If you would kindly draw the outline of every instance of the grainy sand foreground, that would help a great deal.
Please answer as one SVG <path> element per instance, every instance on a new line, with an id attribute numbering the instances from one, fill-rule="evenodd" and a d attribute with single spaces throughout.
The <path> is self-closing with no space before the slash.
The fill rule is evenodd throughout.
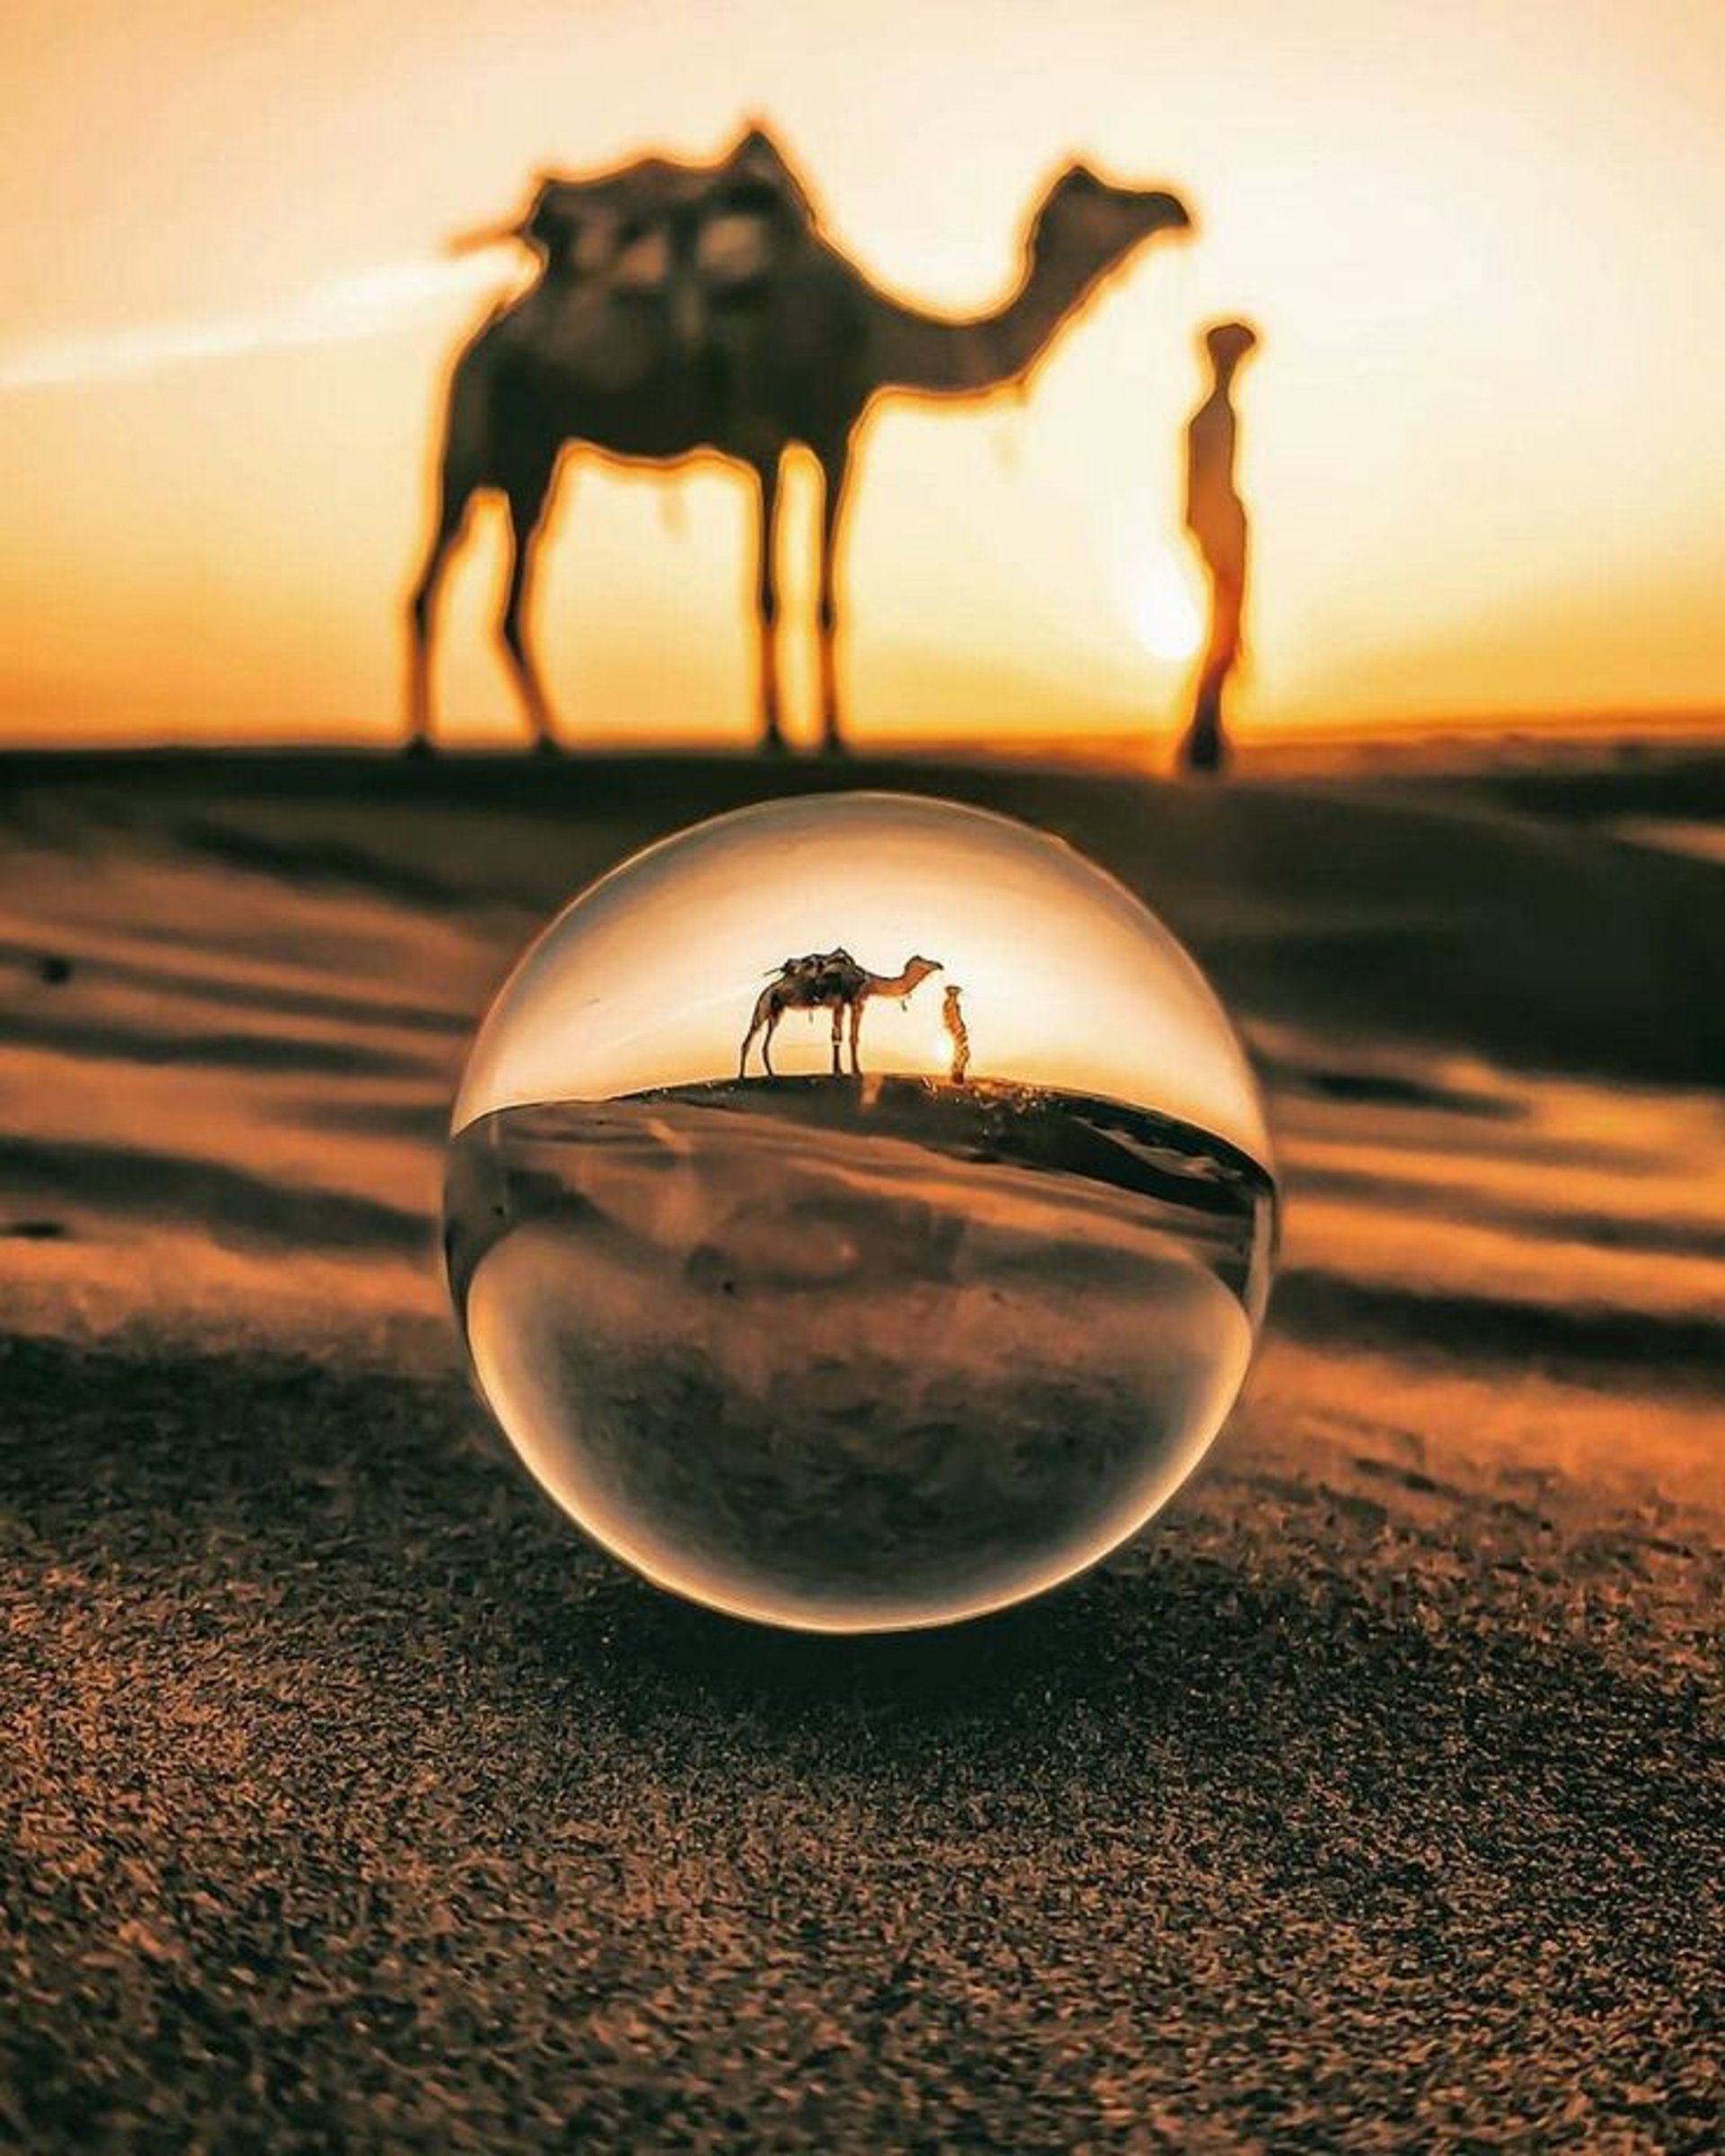
<path id="1" fill-rule="evenodd" d="M 0 764 L 0 2138 L 32 2149 L 660 2147 L 1717 2148 L 1725 1777 L 1719 1710 L 1725 1154 L 1719 1099 L 1725 868 L 1657 843 L 1725 812 L 1718 761 L 1490 781 L 1254 783 L 1208 794 L 1013 770 L 907 774 L 1065 829 L 1162 909 L 1239 1009 L 1268 1077 L 1289 1197 L 1282 1278 L 1248 1401 L 1205 1471 L 1137 1548 L 1046 1604 L 956 1633 L 845 1645 L 744 1630 L 668 1603 L 586 1550 L 491 1445 L 458 1367 L 433 1259 L 443 1119 L 473 1020 L 519 944 L 563 896 L 643 840 L 775 785 L 834 783 L 832 773 L 720 763 L 433 766 L 263 761 Z"/>

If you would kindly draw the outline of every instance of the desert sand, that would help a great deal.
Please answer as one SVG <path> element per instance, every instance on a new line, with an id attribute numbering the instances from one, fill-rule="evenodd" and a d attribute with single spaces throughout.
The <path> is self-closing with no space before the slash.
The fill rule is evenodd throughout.
<path id="1" fill-rule="evenodd" d="M 0 1480 L 7 1661 L 0 1694 L 0 2134 L 27 2146 L 1716 2146 L 1721 1840 L 1720 1375 L 1725 1336 L 1724 758 L 1670 749 L 1635 761 L 1255 779 L 1205 791 L 1027 766 L 764 766 L 739 760 L 10 759 L 0 765 Z M 464 1375 L 438 1268 L 436 1217 L 448 1105 L 475 1020 L 525 939 L 580 884 L 648 839 L 774 790 L 856 781 L 948 792 L 1054 826 L 1124 878 L 1188 941 L 1236 1012 L 1268 1087 L 1287 1205 L 1267 1340 L 1239 1412 L 1199 1476 L 1134 1546 L 1048 1601 L 971 1628 L 875 1642 L 807 1640 L 702 1616 L 587 1549 L 493 1440 Z"/>

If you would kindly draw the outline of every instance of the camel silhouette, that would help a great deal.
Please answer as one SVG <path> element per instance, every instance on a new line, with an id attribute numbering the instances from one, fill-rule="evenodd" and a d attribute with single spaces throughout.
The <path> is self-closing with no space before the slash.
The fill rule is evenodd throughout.
<path id="1" fill-rule="evenodd" d="M 746 1076 L 749 1051 L 757 1035 L 761 1036 L 761 1061 L 766 1076 L 774 1076 L 771 1060 L 772 1038 L 786 1010 L 828 1010 L 831 1013 L 832 1075 L 842 1075 L 841 1041 L 847 1012 L 851 1074 L 860 1076 L 859 1041 L 862 1015 L 868 1002 L 874 997 L 907 999 L 923 980 L 942 968 L 941 962 L 913 955 L 897 976 L 884 976 L 872 973 L 842 949 L 786 960 L 757 997 L 739 1053 L 739 1077 Z"/>
<path id="2" fill-rule="evenodd" d="M 494 311 L 458 356 L 449 380 L 434 528 L 410 603 L 410 726 L 413 742 L 429 744 L 432 721 L 429 670 L 436 594 L 476 493 L 500 492 L 508 512 L 510 563 L 498 633 L 539 745 L 553 747 L 553 714 L 526 635 L 531 578 L 560 455 L 573 445 L 613 462 L 666 466 L 716 455 L 752 475 L 756 510 L 759 720 L 763 747 L 783 743 L 774 644 L 779 609 L 775 545 L 783 457 L 797 445 L 811 452 L 822 479 L 817 584 L 821 731 L 829 750 L 844 746 L 836 662 L 838 535 L 860 424 L 874 401 L 889 391 L 962 399 L 1023 380 L 1056 335 L 1115 268 L 1156 234 L 1188 228 L 1188 212 L 1171 192 L 1113 185 L 1080 163 L 1057 175 L 1033 212 L 1014 295 L 988 314 L 960 320 L 922 312 L 880 289 L 827 238 L 803 190 L 769 137 L 755 128 L 710 167 L 652 159 L 592 178 L 546 181 L 514 233 L 542 256 L 541 274 L 524 293 Z"/>

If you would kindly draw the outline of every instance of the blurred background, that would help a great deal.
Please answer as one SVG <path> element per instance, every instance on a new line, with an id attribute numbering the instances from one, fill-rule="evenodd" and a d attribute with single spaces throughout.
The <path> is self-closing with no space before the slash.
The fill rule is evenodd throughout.
<path id="1" fill-rule="evenodd" d="M 1684 725 L 1725 707 L 1725 527 L 1719 515 L 1725 217 L 1714 132 L 1725 99 L 1725 20 L 1712 4 L 1334 0 L 1195 10 L 1158 0 L 756 4 L 356 0 L 336 7 L 17 0 L 3 36 L 0 199 L 0 739 L 15 744 L 393 739 L 400 720 L 400 606 L 428 517 L 431 437 L 447 365 L 473 320 L 532 267 L 506 251 L 453 257 L 449 237 L 519 209 L 536 171 L 606 165 L 650 146 L 684 158 L 716 156 L 747 115 L 765 117 L 812 189 L 832 237 L 878 280 L 928 307 L 980 309 L 1011 287 L 1030 208 L 1054 165 L 1082 154 L 1114 178 L 1177 186 L 1199 220 L 1196 242 L 1146 250 L 1055 348 L 1029 391 L 949 410 L 892 399 L 868 423 L 850 519 L 845 675 L 854 740 L 1167 745 L 1200 633 L 1201 586 L 1178 524 L 1181 427 L 1201 387 L 1194 331 L 1216 314 L 1250 313 L 1267 341 L 1243 393 L 1242 484 L 1255 523 L 1249 667 L 1233 703 L 1241 742 L 1427 720 Z M 743 483 L 731 474 L 627 475 L 587 463 L 566 470 L 536 602 L 541 653 L 571 741 L 742 745 L 752 738 L 751 533 Z M 449 740 L 513 745 L 521 725 L 490 640 L 500 561 L 489 511 L 450 582 L 440 669 Z M 791 493 L 783 658 L 793 738 L 810 732 L 806 483 Z"/>

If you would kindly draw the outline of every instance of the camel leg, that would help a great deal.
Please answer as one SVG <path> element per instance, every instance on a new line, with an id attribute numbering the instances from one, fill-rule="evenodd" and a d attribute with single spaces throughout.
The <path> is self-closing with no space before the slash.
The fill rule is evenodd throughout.
<path id="1" fill-rule="evenodd" d="M 507 492 L 509 544 L 509 569 L 499 632 L 539 750 L 553 751 L 557 746 L 550 707 L 528 641 L 526 624 L 532 573 L 550 489 L 552 466 L 510 479 Z"/>
<path id="2" fill-rule="evenodd" d="M 781 1013 L 775 1010 L 768 1018 L 762 1041 L 762 1060 L 765 1072 L 768 1077 L 775 1077 L 771 1060 L 771 1048 L 773 1038 L 780 1020 Z"/>
<path id="3" fill-rule="evenodd" d="M 757 998 L 748 1030 L 744 1038 L 739 1054 L 739 1078 L 746 1076 L 748 1054 L 755 1038 L 773 1016 L 774 1008 L 772 991 L 768 989 L 762 992 Z"/>
<path id="4" fill-rule="evenodd" d="M 863 1005 L 860 1000 L 851 1005 L 849 1036 L 851 1069 L 853 1076 L 860 1076 L 860 1031 Z"/>
<path id="5" fill-rule="evenodd" d="M 782 472 L 781 459 L 755 467 L 759 492 L 757 594 L 758 671 L 761 730 L 760 747 L 766 754 L 783 749 L 777 669 L 776 634 L 779 614 L 777 549 Z"/>
<path id="6" fill-rule="evenodd" d="M 836 1077 L 842 1075 L 842 1040 L 844 1019 L 844 1004 L 834 1004 L 831 1015 L 831 1044 L 832 1074 Z"/>
<path id="7" fill-rule="evenodd" d="M 820 705 L 824 751 L 830 755 L 845 752 L 839 706 L 836 649 L 837 627 L 836 578 L 837 540 L 849 471 L 848 444 L 836 455 L 824 455 L 820 460 L 823 481 L 819 543 L 818 622 Z"/>
<path id="8" fill-rule="evenodd" d="M 446 472 L 441 486 L 437 525 L 409 602 L 408 748 L 420 751 L 431 746 L 433 722 L 430 661 L 437 599 L 449 556 L 460 542 L 465 528 L 472 489 L 455 486 Z"/>

